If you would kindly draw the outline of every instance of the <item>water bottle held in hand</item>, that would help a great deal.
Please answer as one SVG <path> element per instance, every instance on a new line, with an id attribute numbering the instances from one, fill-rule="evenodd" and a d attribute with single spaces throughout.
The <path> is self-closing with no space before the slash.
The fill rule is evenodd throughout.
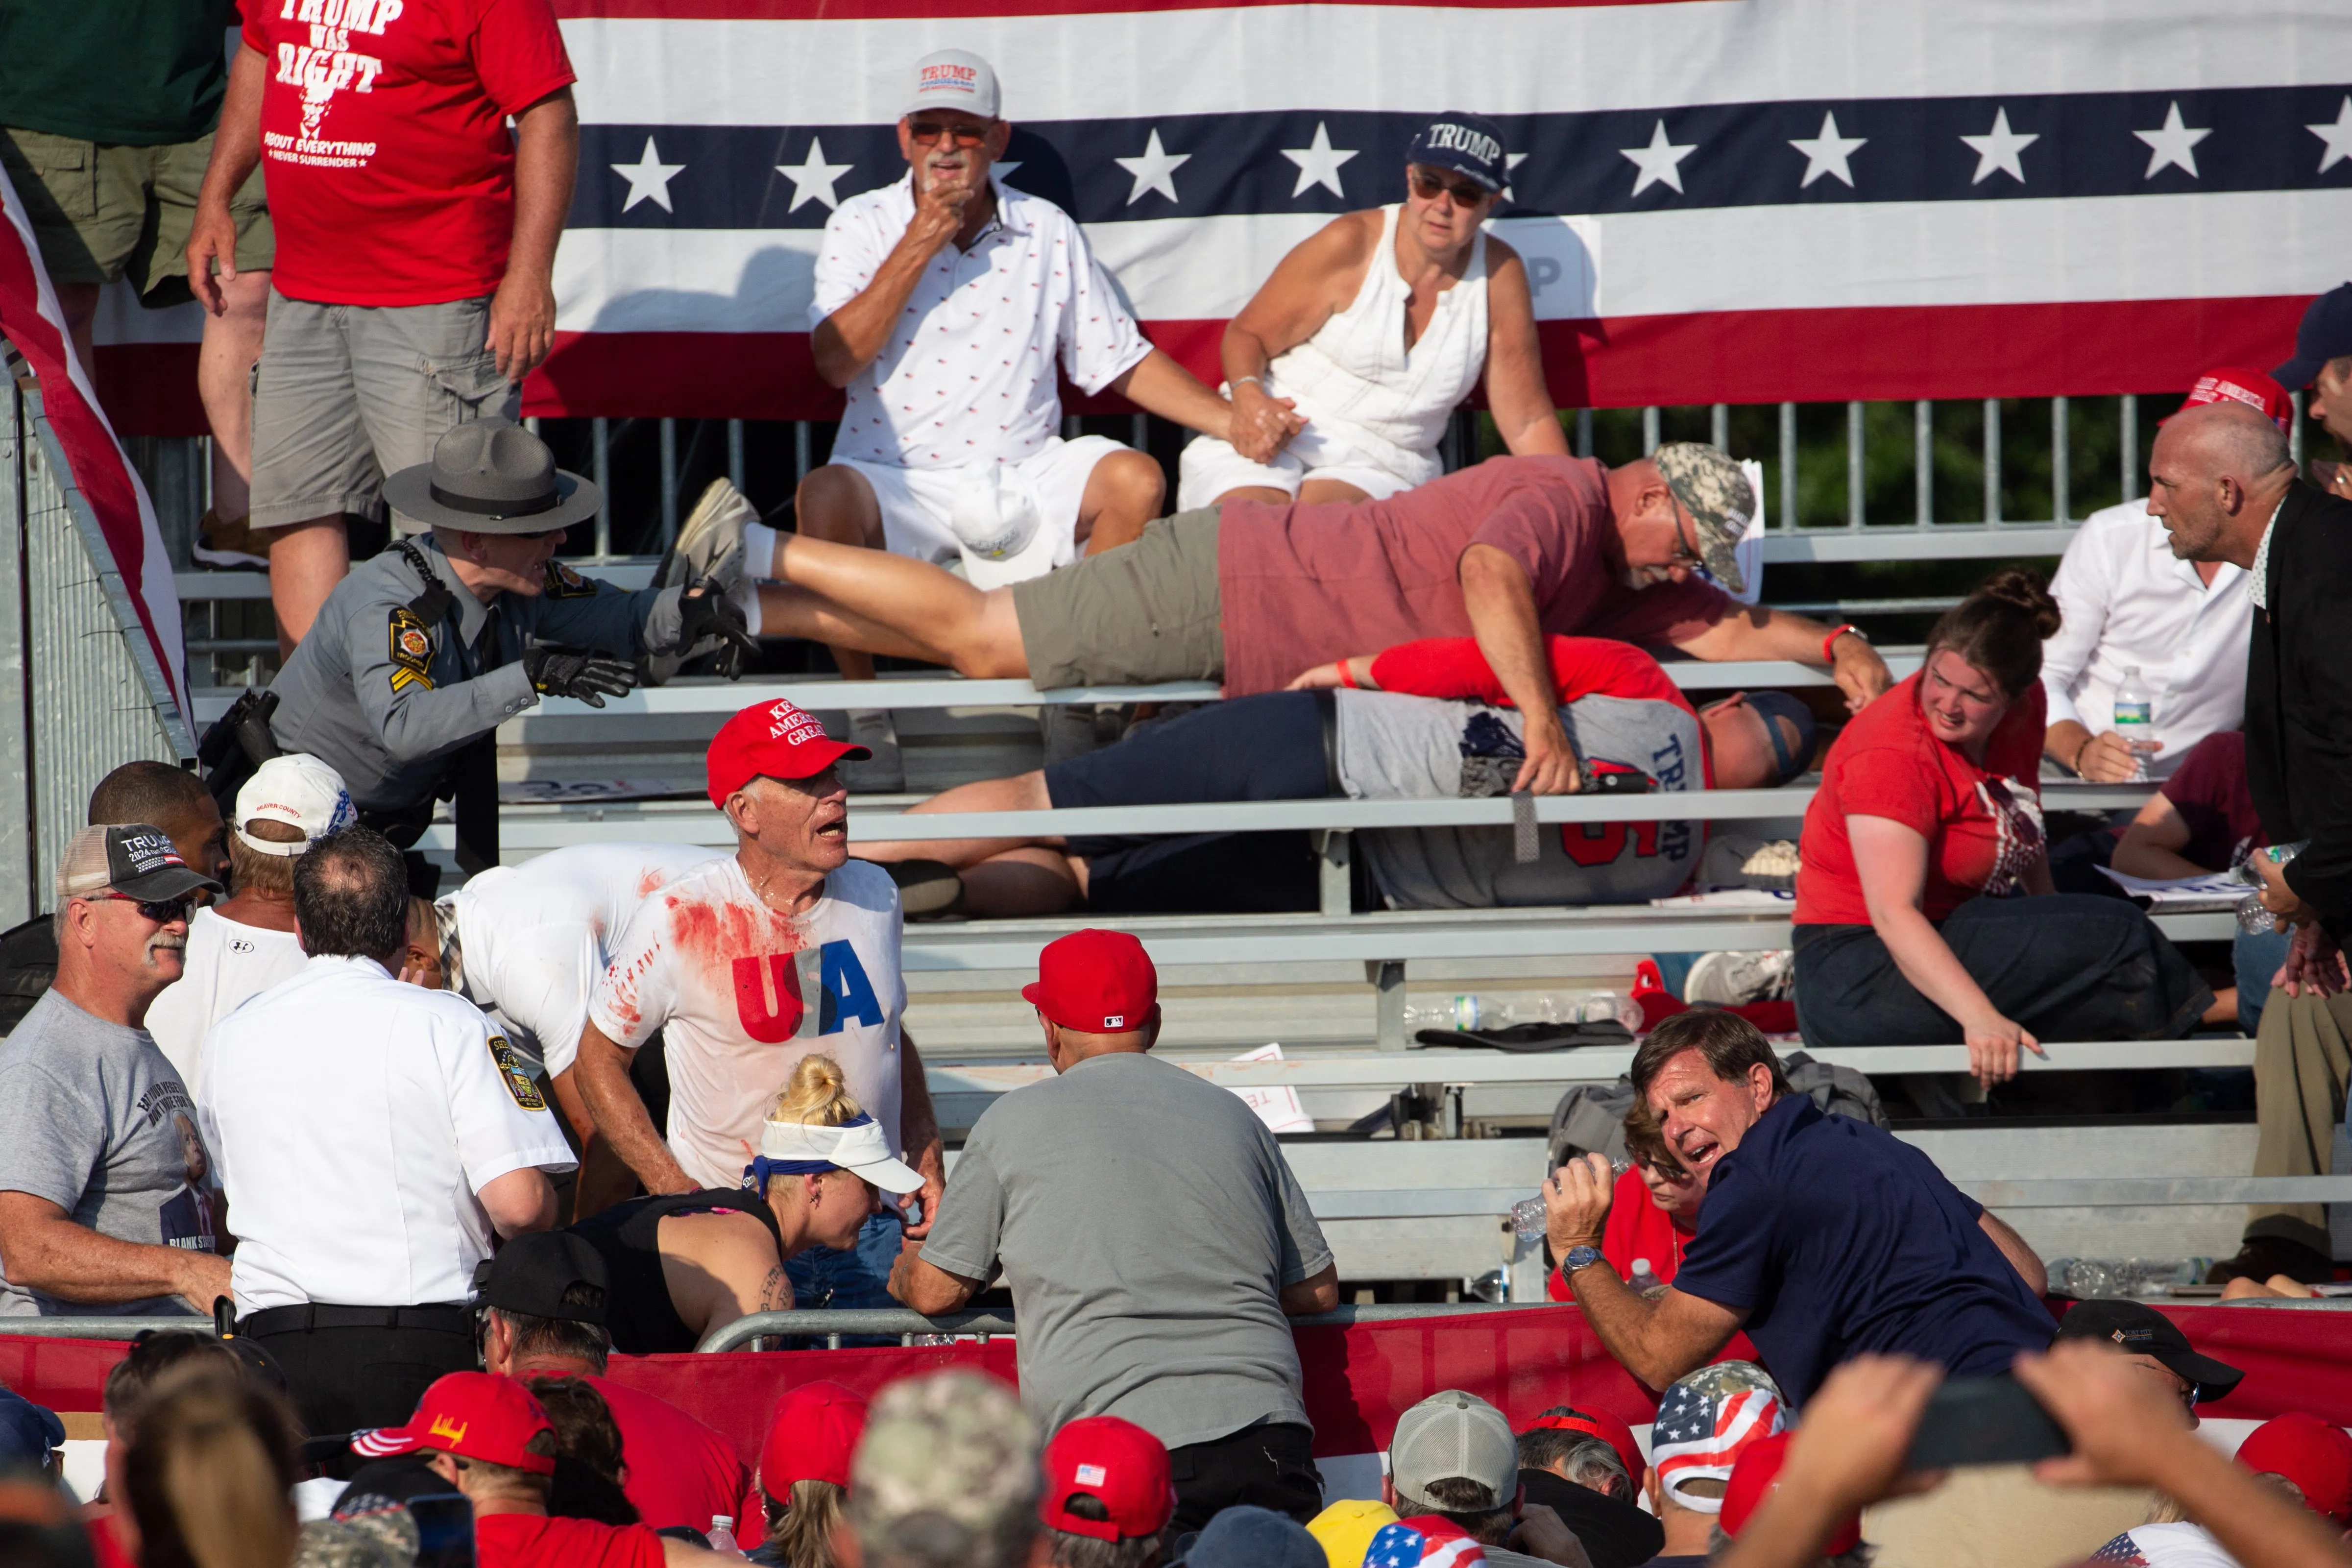
<path id="1" fill-rule="evenodd" d="M 2136 757 L 2145 759 L 2160 748 L 2154 737 L 2153 697 L 2137 666 L 2127 667 L 2115 695 L 2113 706 L 2114 727 Z"/>
<path id="2" fill-rule="evenodd" d="M 2257 850 L 2233 869 L 2238 879 L 2259 890 L 2268 885 L 2257 863 L 2265 859 L 2275 864 L 2284 865 L 2296 857 L 2307 846 L 2309 840 Z M 2259 891 L 2242 900 L 2235 910 L 2239 928 L 2250 936 L 2273 932 L 2276 918 L 2263 904 Z"/>
<path id="3" fill-rule="evenodd" d="M 1545 1200 L 1540 1195 L 1516 1203 L 1510 1211 L 1510 1218 L 1515 1236 L 1523 1240 L 1533 1240 L 1543 1237 L 1547 1229 L 1547 1215 Z M 1631 1162 L 1623 1158 L 1611 1161 L 1612 1177 L 1621 1176 L 1633 1167 Z"/>
<path id="4" fill-rule="evenodd" d="M 714 1515 L 707 1533 L 709 1548 L 714 1553 L 739 1558 L 744 1557 L 733 1532 L 733 1516 Z"/>

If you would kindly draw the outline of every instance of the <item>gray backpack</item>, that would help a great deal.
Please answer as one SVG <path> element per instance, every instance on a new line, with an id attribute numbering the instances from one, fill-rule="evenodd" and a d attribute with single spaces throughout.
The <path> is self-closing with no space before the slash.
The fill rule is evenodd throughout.
<path id="1" fill-rule="evenodd" d="M 1613 1083 L 1576 1084 L 1565 1092 L 1553 1112 L 1548 1140 L 1549 1171 L 1581 1153 L 1601 1153 L 1616 1161 L 1628 1157 L 1622 1121 L 1635 1096 L 1629 1076 L 1622 1076 Z M 1824 1114 L 1849 1116 L 1885 1130 L 1890 1125 L 1878 1095 L 1867 1076 L 1854 1070 L 1819 1062 L 1800 1050 L 1781 1057 L 1782 1070 L 1793 1091 L 1808 1095 Z"/>

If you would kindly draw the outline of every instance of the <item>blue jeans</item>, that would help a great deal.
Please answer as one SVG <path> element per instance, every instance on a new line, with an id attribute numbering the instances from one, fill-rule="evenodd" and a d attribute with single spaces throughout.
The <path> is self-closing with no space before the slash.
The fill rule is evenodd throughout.
<path id="1" fill-rule="evenodd" d="M 853 1249 L 838 1250 L 823 1247 L 810 1247 L 786 1261 L 785 1270 L 793 1290 L 795 1307 L 805 1310 L 894 1308 L 899 1305 L 885 1288 L 892 1268 L 900 1253 L 904 1221 L 895 1210 L 887 1209 L 866 1220 Z"/>
<path id="2" fill-rule="evenodd" d="M 2251 934 L 2241 931 L 2233 941 L 2233 964 L 2238 992 L 2237 1015 L 2243 1034 L 2256 1035 L 2262 1012 L 2270 993 L 2272 978 L 2284 961 L 2292 936 L 2268 932 Z"/>

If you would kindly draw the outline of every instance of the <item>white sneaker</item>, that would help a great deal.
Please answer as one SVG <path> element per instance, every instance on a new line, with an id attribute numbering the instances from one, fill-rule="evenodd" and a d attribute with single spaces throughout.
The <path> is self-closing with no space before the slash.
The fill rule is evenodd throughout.
<path id="1" fill-rule="evenodd" d="M 1705 953 L 1694 963 L 1685 980 L 1683 1000 L 1693 1005 L 1706 1003 L 1727 1006 L 1787 998 L 1793 985 L 1793 953 L 1788 949 L 1742 952 L 1720 951 Z"/>
<path id="2" fill-rule="evenodd" d="M 728 479 L 715 479 L 703 493 L 654 574 L 651 586 L 661 588 L 683 585 L 699 580 L 710 580 L 720 592 L 731 592 L 744 575 L 743 533 L 746 527 L 760 520 L 757 509 Z"/>
<path id="3" fill-rule="evenodd" d="M 892 713 L 886 710 L 849 710 L 849 739 L 873 753 L 866 760 L 845 760 L 839 765 L 841 780 L 854 793 L 899 793 L 906 789 L 901 751 Z"/>

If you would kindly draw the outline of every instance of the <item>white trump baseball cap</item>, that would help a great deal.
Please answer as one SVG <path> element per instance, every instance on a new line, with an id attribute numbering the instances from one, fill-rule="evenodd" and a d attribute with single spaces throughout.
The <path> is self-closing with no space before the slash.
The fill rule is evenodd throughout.
<path id="1" fill-rule="evenodd" d="M 992 120 L 1000 117 L 1000 90 L 996 75 L 990 64 L 975 54 L 957 49 L 942 49 L 925 56 L 916 66 L 910 95 L 902 112 L 908 117 L 928 110 L 955 110 Z"/>
<path id="2" fill-rule="evenodd" d="M 278 858 L 302 854 L 312 841 L 356 823 L 357 812 L 340 773 L 317 757 L 293 752 L 264 761 L 239 789 L 235 804 L 235 831 L 239 841 L 255 852 Z M 299 841 L 281 841 L 256 837 L 246 831 L 248 824 L 257 820 L 282 823 L 299 829 L 304 836 Z"/>

